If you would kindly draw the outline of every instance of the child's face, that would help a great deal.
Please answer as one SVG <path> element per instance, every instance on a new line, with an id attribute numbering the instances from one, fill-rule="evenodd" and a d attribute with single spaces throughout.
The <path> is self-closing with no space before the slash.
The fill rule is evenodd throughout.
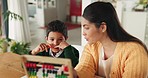
<path id="1" fill-rule="evenodd" d="M 59 52 L 61 50 L 59 48 L 55 48 L 55 46 L 58 46 L 61 42 L 66 40 L 63 34 L 62 34 L 58 32 L 49 32 L 48 37 L 46 37 L 46 40 L 47 42 L 51 47 L 52 52 Z"/>

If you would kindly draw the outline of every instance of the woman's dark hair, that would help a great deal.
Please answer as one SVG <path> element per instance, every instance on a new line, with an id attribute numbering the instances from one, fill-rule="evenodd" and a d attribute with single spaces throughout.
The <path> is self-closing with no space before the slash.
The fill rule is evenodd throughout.
<path id="1" fill-rule="evenodd" d="M 99 28 L 102 22 L 105 22 L 107 26 L 107 33 L 111 40 L 115 42 L 136 42 L 142 45 L 146 49 L 147 53 L 148 51 L 145 45 L 137 38 L 129 34 L 122 28 L 117 16 L 117 14 L 112 4 L 108 2 L 95 2 L 89 5 L 85 8 L 82 16 L 87 20 L 95 24 L 96 27 Z"/>
<path id="2" fill-rule="evenodd" d="M 65 39 L 69 36 L 68 35 L 67 27 L 64 22 L 63 22 L 59 20 L 56 20 L 52 21 L 48 24 L 46 36 L 48 37 L 48 34 L 51 32 L 58 32 L 64 35 Z"/>

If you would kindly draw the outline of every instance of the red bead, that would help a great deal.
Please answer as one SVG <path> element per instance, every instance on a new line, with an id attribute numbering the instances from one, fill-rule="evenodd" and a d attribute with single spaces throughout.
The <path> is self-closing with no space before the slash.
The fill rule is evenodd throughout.
<path id="1" fill-rule="evenodd" d="M 64 71 L 68 72 L 68 66 L 64 66 Z"/>
<path id="2" fill-rule="evenodd" d="M 48 69 L 51 69 L 51 65 L 48 65 Z"/>
<path id="3" fill-rule="evenodd" d="M 36 68 L 36 63 L 33 63 L 33 68 Z"/>
<path id="4" fill-rule="evenodd" d="M 44 65 L 43 63 L 42 68 L 45 68 L 45 64 Z"/>

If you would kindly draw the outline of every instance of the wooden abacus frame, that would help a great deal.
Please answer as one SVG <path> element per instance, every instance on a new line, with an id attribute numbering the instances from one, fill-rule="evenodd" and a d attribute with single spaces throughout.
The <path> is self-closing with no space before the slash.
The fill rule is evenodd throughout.
<path id="1" fill-rule="evenodd" d="M 47 63 L 52 64 L 59 64 L 68 66 L 69 72 L 68 70 L 69 74 L 68 78 L 73 78 L 73 73 L 72 68 L 73 70 L 72 66 L 71 61 L 70 59 L 62 58 L 56 58 L 44 56 L 40 56 L 30 55 L 22 55 L 22 57 L 23 57 L 25 62 L 29 61 L 30 62 L 34 62 L 45 63 L 49 64 Z M 29 76 L 26 68 L 25 68 L 25 72 L 28 78 L 29 78 Z M 27 66 L 23 66 L 25 67 Z"/>

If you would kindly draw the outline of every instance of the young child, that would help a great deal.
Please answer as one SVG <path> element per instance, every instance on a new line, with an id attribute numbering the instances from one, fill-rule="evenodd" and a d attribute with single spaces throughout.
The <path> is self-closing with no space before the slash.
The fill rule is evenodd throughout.
<path id="1" fill-rule="evenodd" d="M 65 41 L 68 39 L 68 35 L 67 26 L 62 22 L 58 20 L 55 20 L 53 21 L 48 24 L 46 38 L 45 36 L 46 42 L 47 43 L 41 43 L 35 48 L 30 52 L 30 54 L 35 55 L 46 56 L 60 58 L 67 58 L 71 59 L 72 63 L 72 66 L 75 67 L 78 63 L 79 57 L 79 53 L 77 49 L 73 47 Z"/>

